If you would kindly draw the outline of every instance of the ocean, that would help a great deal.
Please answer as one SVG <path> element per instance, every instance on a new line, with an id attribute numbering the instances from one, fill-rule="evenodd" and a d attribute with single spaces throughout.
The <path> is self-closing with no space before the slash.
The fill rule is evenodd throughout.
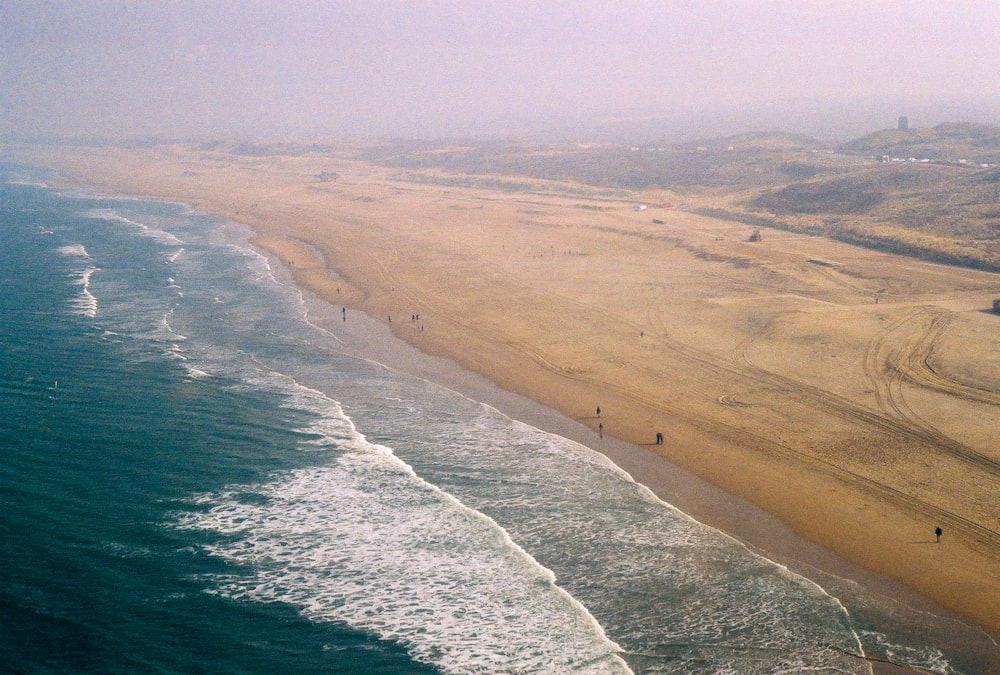
<path id="1" fill-rule="evenodd" d="M 869 656 L 940 673 L 959 672 L 962 660 L 926 640 L 902 645 L 851 614 L 834 595 L 666 504 L 603 456 L 573 441 L 533 428 L 443 387 L 350 355 L 334 334 L 312 323 L 301 293 L 249 243 L 247 229 L 175 203 L 104 197 L 46 187 L 41 174 L 22 167 L 5 167 L 0 201 L 0 671 L 15 673 L 191 672 L 468 673 L 870 672 Z"/>

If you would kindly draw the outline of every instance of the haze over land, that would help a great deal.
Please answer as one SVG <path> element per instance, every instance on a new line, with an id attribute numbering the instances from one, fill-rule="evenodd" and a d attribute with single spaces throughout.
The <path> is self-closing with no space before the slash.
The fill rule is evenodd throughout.
<path id="1" fill-rule="evenodd" d="M 1000 52 L 993 47 L 1000 22 L 1000 6 L 990 0 L 770 2 L 731 0 L 716 2 L 343 2 L 150 2 L 98 1 L 55 4 L 12 0 L 0 5 L 0 136 L 9 139 L 126 139 L 434 137 L 540 134 L 637 140 L 647 137 L 678 139 L 771 129 L 805 133 L 839 141 L 892 125 L 897 115 L 908 114 L 914 126 L 928 126 L 945 121 L 995 122 L 1000 105 Z"/>

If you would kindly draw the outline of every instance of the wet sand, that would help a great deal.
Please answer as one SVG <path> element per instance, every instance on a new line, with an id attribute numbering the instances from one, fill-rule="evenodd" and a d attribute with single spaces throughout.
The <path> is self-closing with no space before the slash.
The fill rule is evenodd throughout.
<path id="1" fill-rule="evenodd" d="M 763 245 L 747 244 L 745 227 L 672 211 L 658 212 L 655 227 L 633 201 L 559 192 L 559 185 L 519 194 L 437 185 L 440 176 L 402 177 L 346 159 L 237 157 L 172 149 L 145 151 L 33 149 L 30 159 L 60 168 L 68 178 L 109 193 L 149 195 L 181 201 L 254 227 L 257 243 L 288 265 L 297 283 L 333 304 L 379 317 L 372 330 L 389 331 L 419 349 L 395 364 L 391 353 L 369 355 L 390 365 L 411 364 L 416 373 L 496 406 L 514 417 L 596 447 L 672 504 L 819 582 L 863 616 L 893 617 L 899 631 L 939 631 L 989 659 L 990 640 L 968 621 L 1000 633 L 1000 551 L 997 465 L 1000 455 L 990 435 L 1000 419 L 1000 363 L 995 318 L 982 310 L 1000 290 L 999 276 L 932 265 L 787 233 L 765 233 Z M 336 182 L 319 182 L 318 171 L 333 169 L 341 176 Z M 946 529 L 942 544 L 933 543 L 936 524 Z M 651 446 L 656 431 L 666 434 L 664 446 Z"/>
<path id="2" fill-rule="evenodd" d="M 430 381 L 490 406 L 512 418 L 572 440 L 604 454 L 662 499 L 699 521 L 712 526 L 744 543 L 749 549 L 817 583 L 840 600 L 855 619 L 895 644 L 931 645 L 943 651 L 953 667 L 969 669 L 963 672 L 990 672 L 1000 666 L 1000 649 L 989 634 L 971 625 L 968 620 L 894 580 L 867 570 L 798 535 L 781 521 L 742 498 L 730 494 L 675 465 L 653 451 L 655 447 L 634 445 L 607 435 L 602 438 L 585 425 L 549 407 L 503 389 L 447 359 L 424 353 L 393 335 L 388 325 L 354 309 L 343 315 L 341 309 L 304 290 L 310 321 L 334 334 L 348 353 L 386 365 L 394 370 Z M 872 661 L 874 672 L 884 674 L 918 672 L 881 662 L 878 655 Z"/>

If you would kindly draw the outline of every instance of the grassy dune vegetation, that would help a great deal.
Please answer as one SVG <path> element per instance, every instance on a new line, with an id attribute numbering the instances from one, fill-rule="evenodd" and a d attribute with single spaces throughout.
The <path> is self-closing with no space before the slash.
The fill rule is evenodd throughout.
<path id="1" fill-rule="evenodd" d="M 928 129 L 880 131 L 831 149 L 805 136 L 775 133 L 752 134 L 679 145 L 647 143 L 630 147 L 574 144 L 531 145 L 509 141 L 448 146 L 402 141 L 367 149 L 363 158 L 376 164 L 420 172 L 421 180 L 463 187 L 486 187 L 516 191 L 545 190 L 528 179 L 578 183 L 582 192 L 601 188 L 609 198 L 622 198 L 621 190 L 667 192 L 662 201 L 700 214 L 829 238 L 922 259 L 1000 272 L 1000 129 L 968 124 L 944 124 Z"/>

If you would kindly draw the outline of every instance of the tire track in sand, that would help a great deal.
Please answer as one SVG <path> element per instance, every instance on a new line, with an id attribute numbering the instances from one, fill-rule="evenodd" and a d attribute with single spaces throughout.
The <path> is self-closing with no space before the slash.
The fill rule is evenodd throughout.
<path id="1" fill-rule="evenodd" d="M 1000 463 L 947 435 L 921 417 L 906 401 L 903 385 L 907 383 L 965 400 L 996 406 L 1000 404 L 1000 394 L 983 389 L 975 388 L 940 376 L 928 365 L 934 350 L 952 320 L 951 315 L 937 308 L 923 307 L 913 309 L 881 330 L 867 346 L 863 361 L 864 371 L 872 384 L 877 404 L 881 412 L 913 430 L 917 435 L 938 448 L 994 476 L 1000 475 Z"/>
<path id="2" fill-rule="evenodd" d="M 909 493 L 815 455 L 753 432 L 746 428 L 693 412 L 673 401 L 644 395 L 634 387 L 608 382 L 592 375 L 559 365 L 541 353 L 530 343 L 491 333 L 484 336 L 484 328 L 473 323 L 454 306 L 422 293 L 418 295 L 399 282 L 382 261 L 376 261 L 380 274 L 401 295 L 436 314 L 438 318 L 486 341 L 498 342 L 556 376 L 612 391 L 623 398 L 651 409 L 686 419 L 710 432 L 744 445 L 779 456 L 790 457 L 907 510 L 924 514 L 965 533 L 971 542 L 979 542 L 988 552 L 1000 549 L 1000 533 L 959 514 L 937 506 Z M 698 367 L 706 376 L 730 383 L 741 381 L 781 392 L 836 417 L 929 444 L 975 466 L 990 475 L 1000 475 L 1000 464 L 983 456 L 906 415 L 904 405 L 893 406 L 889 401 L 900 399 L 883 377 L 878 379 L 880 410 L 875 411 L 826 390 L 762 369 L 751 362 L 748 351 L 752 343 L 767 333 L 768 327 L 764 326 L 737 346 L 728 360 L 706 351 L 689 346 L 664 334 L 646 333 L 646 338 L 676 357 Z M 908 315 L 883 331 L 872 342 L 865 356 L 866 368 L 878 362 L 879 344 L 889 347 L 889 335 L 906 324 Z M 606 320 L 628 325 L 637 332 L 642 326 L 613 316 L 605 310 L 574 298 L 562 298 Z M 917 345 L 933 345 L 941 333 L 934 333 L 928 338 L 915 340 Z M 939 378 L 939 385 L 962 389 L 961 385 Z M 918 348 L 906 353 L 921 353 Z"/>

